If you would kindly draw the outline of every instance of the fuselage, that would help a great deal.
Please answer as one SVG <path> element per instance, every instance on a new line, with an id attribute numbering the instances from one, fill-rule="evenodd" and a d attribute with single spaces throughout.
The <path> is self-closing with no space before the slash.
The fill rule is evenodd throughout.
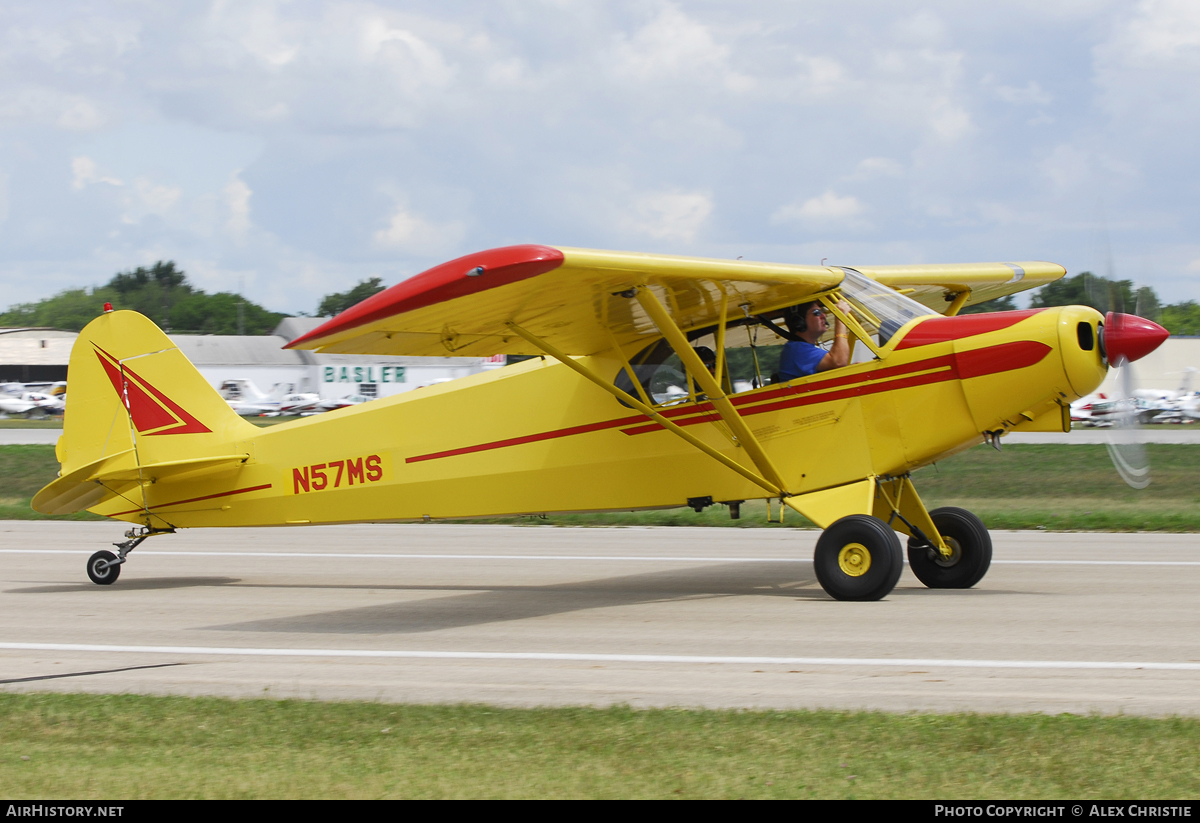
<path id="1" fill-rule="evenodd" d="M 765 491 L 558 362 L 539 358 L 478 375 L 306 419 L 257 430 L 251 438 L 228 443 L 228 450 L 250 455 L 237 472 L 145 486 L 146 508 L 119 497 L 92 510 L 121 519 L 145 523 L 145 510 L 174 527 L 335 523 L 683 506 L 690 497 L 727 501 L 763 498 Z M 898 476 L 980 442 L 984 432 L 1061 427 L 1063 405 L 1096 389 L 1107 370 L 1097 343 L 1100 314 L 1083 306 L 1041 310 L 915 320 L 892 337 L 877 360 L 732 395 L 730 399 L 785 480 L 788 494 L 802 494 L 876 476 Z M 711 405 L 701 398 L 660 409 L 664 415 L 722 453 L 747 466 L 751 463 Z M 580 359 L 587 368 L 612 381 L 623 368 L 623 359 L 612 353 Z"/>

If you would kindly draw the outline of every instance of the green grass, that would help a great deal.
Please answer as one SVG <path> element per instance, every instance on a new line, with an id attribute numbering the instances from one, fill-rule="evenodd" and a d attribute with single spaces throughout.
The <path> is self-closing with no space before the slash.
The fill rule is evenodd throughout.
<path id="1" fill-rule="evenodd" d="M 870 712 L 652 710 L 567 708 L 527 709 L 132 696 L 0 694 L 0 785 L 6 798 L 138 799 L 221 798 L 935 798 L 939 799 L 1194 798 L 1200 795 L 1200 720 L 1060 715 L 898 715 Z"/>
<path id="2" fill-rule="evenodd" d="M 1151 486 L 1142 490 L 1131 489 L 1118 476 L 1103 445 L 1006 445 L 1000 454 L 987 446 L 976 447 L 945 462 L 914 473 L 914 482 L 929 507 L 953 505 L 973 510 L 992 529 L 1032 529 L 1130 531 L 1200 531 L 1200 445 L 1174 445 L 1152 444 L 1145 446 L 1153 468 Z"/>
<path id="3" fill-rule="evenodd" d="M 103 520 L 107 519 L 85 511 L 61 517 L 53 517 L 35 512 L 30 506 L 31 497 L 45 485 L 56 478 L 59 467 L 52 445 L 7 445 L 0 447 L 0 477 L 4 478 L 3 488 L 0 488 L 0 519 L 39 520 L 45 519 L 68 520 Z"/>
<path id="4" fill-rule="evenodd" d="M 1200 445 L 1147 445 L 1155 478 L 1149 488 L 1140 491 L 1129 488 L 1117 476 L 1102 445 L 1010 445 L 998 453 L 983 445 L 913 474 L 919 492 L 929 508 L 952 505 L 975 511 L 991 529 L 1020 529 L 1200 532 Z M 466 520 L 474 523 L 549 524 L 567 526 L 686 526 L 779 527 L 767 522 L 764 501 L 744 503 L 740 520 L 731 520 L 727 508 L 715 505 L 698 514 L 686 508 L 642 512 L 552 515 L 545 519 L 507 517 Z M 58 468 L 52 445 L 0 446 L 0 471 L 7 481 L 0 495 L 0 519 L 43 519 L 27 506 L 33 494 L 56 476 Z M 784 527 L 813 527 L 790 509 L 785 516 Z M 70 519 L 96 519 L 95 515 L 80 513 Z M 778 504 L 771 509 L 778 518 Z"/>
<path id="5" fill-rule="evenodd" d="M 0 430 L 9 429 L 57 429 L 61 430 L 63 427 L 63 420 L 61 417 L 45 419 L 31 419 L 9 418 L 0 417 Z"/>
<path id="6" fill-rule="evenodd" d="M 912 478 L 927 507 L 958 506 L 976 512 L 991 529 L 1018 529 L 1200 532 L 1200 445 L 1146 445 L 1153 468 L 1153 481 L 1146 490 L 1133 490 L 1115 472 L 1104 445 L 1050 445 L 1011 445 L 998 452 L 987 446 L 976 447 L 939 464 L 916 471 Z M 541 522 L 562 525 L 674 525 L 767 526 L 765 504 L 757 501 L 742 506 L 742 520 L 731 521 L 726 508 L 717 505 L 698 514 L 687 509 L 615 514 L 553 515 Z M 785 526 L 813 527 L 790 509 L 785 515 Z M 484 522 L 522 522 L 513 518 L 494 518 Z"/>

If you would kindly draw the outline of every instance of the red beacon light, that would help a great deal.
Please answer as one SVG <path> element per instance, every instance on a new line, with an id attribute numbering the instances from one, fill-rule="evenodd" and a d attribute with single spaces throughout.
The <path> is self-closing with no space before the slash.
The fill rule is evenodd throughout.
<path id="1" fill-rule="evenodd" d="M 112 304 L 109 302 L 105 302 L 103 308 L 104 313 L 110 313 L 114 311 Z"/>

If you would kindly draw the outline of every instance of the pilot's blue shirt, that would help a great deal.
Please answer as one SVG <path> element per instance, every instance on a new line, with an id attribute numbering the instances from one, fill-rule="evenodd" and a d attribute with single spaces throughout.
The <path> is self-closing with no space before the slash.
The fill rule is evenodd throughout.
<path id="1" fill-rule="evenodd" d="M 784 346 L 781 354 L 778 372 L 780 381 L 784 382 L 813 374 L 817 371 L 818 365 L 828 352 L 820 347 L 805 341 L 788 341 Z"/>

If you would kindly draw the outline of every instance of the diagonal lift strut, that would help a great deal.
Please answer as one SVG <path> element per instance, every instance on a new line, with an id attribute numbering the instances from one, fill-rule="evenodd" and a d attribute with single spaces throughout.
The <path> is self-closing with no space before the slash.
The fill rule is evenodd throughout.
<path id="1" fill-rule="evenodd" d="M 729 427 L 739 445 L 743 448 L 763 477 L 775 487 L 781 496 L 787 496 L 783 479 L 758 440 L 728 398 L 715 376 L 709 372 L 684 334 L 670 316 L 666 309 L 649 288 L 641 286 L 636 289 L 636 298 L 682 361 L 686 368 L 707 395 L 714 408 Z"/>
<path id="2" fill-rule="evenodd" d="M 696 437 L 643 402 L 617 387 L 576 360 L 512 321 L 506 324 L 514 332 L 532 344 L 634 409 L 642 413 L 696 448 L 762 488 L 772 496 L 785 496 L 782 485 L 737 462 Z M 685 346 L 706 376 L 711 377 L 690 347 Z M 692 368 L 690 361 L 688 367 Z"/>

